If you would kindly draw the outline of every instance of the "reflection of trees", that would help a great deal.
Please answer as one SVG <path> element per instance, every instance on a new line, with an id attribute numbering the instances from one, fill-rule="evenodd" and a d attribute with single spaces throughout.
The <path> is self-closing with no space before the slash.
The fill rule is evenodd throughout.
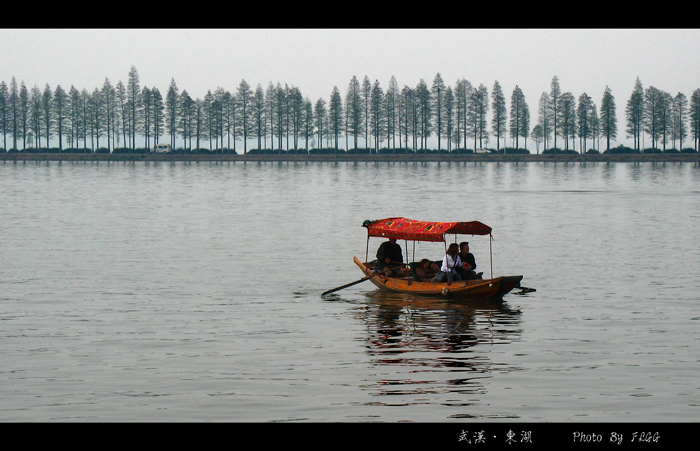
<path id="1" fill-rule="evenodd" d="M 367 327 L 366 341 L 367 349 L 379 371 L 380 380 L 375 381 L 380 388 L 377 395 L 411 395 L 435 393 L 483 393 L 485 389 L 482 380 L 498 368 L 489 355 L 493 345 L 509 343 L 519 338 L 520 312 L 510 309 L 504 301 L 471 300 L 417 299 L 394 293 L 375 291 L 367 294 L 369 301 L 357 314 Z"/>

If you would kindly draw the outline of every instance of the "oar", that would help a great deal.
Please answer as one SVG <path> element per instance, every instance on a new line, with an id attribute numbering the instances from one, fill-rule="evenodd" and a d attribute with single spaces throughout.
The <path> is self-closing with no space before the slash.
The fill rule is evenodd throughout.
<path id="1" fill-rule="evenodd" d="M 327 291 L 323 292 L 322 295 L 323 296 L 357 284 L 365 281 L 382 274 L 383 273 L 376 273 L 369 276 L 364 277 L 356 281 L 337 287 Z M 390 267 L 384 270 L 384 275 L 388 275 L 391 271 Z"/>
<path id="2" fill-rule="evenodd" d="M 322 296 L 335 292 L 348 287 L 352 286 L 370 279 L 376 276 L 380 275 L 380 273 L 376 273 L 372 275 L 365 277 L 353 282 L 332 289 L 324 292 L 323 291 Z"/>

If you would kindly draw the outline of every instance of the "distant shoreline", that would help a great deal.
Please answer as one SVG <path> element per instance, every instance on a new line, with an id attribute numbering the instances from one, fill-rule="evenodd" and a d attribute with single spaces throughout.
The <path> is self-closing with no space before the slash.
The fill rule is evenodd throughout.
<path id="1" fill-rule="evenodd" d="M 700 162 L 700 153 L 647 154 L 479 154 L 279 154 L 112 154 L 73 153 L 0 153 L 0 160 L 7 162 L 27 161 L 108 162 L 409 162 L 476 162 L 635 162 L 691 162 L 696 163 Z"/>

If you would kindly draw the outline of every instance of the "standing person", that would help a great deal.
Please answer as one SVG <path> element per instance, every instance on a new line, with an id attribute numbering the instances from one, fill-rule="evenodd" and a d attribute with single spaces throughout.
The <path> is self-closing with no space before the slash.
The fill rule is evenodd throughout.
<path id="1" fill-rule="evenodd" d="M 395 238 L 390 238 L 389 240 L 381 244 L 377 252 L 377 261 L 376 270 L 379 272 L 383 272 L 388 267 L 392 269 L 392 273 L 399 275 L 397 272 L 403 264 L 403 260 L 401 247 L 397 243 Z"/>
<path id="2" fill-rule="evenodd" d="M 461 276 L 457 270 L 462 264 L 459 255 L 459 248 L 456 243 L 452 243 L 448 248 L 442 262 L 440 270 L 432 280 L 436 282 L 442 282 L 446 279 L 448 283 L 462 280 Z"/>
<path id="3" fill-rule="evenodd" d="M 474 255 L 470 251 L 468 242 L 461 242 L 459 245 L 459 256 L 462 263 L 458 270 L 463 280 L 479 279 L 481 273 L 477 274 L 475 270 L 477 266 Z"/>

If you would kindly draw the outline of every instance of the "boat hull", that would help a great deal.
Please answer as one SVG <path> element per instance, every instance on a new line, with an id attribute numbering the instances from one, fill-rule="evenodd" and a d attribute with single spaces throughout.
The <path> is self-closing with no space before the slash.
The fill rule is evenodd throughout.
<path id="1" fill-rule="evenodd" d="M 451 283 L 443 282 L 422 282 L 413 280 L 410 276 L 400 278 L 377 275 L 369 279 L 374 285 L 383 290 L 427 296 L 483 298 L 500 298 L 519 285 L 524 276 L 508 276 L 491 279 L 483 279 L 463 281 L 456 281 Z M 372 269 L 356 257 L 354 257 L 355 264 L 361 269 L 365 276 L 373 275 Z"/>

